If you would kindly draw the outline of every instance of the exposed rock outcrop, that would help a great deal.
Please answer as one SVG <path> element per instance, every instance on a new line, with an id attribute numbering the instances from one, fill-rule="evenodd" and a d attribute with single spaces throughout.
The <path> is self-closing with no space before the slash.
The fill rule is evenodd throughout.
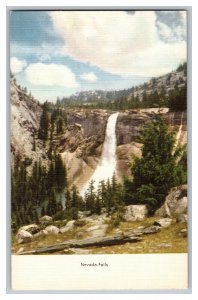
<path id="1" fill-rule="evenodd" d="M 31 241 L 33 239 L 33 235 L 29 232 L 25 230 L 22 229 L 18 231 L 17 236 L 17 240 L 18 244 L 26 243 Z"/>
<path id="2" fill-rule="evenodd" d="M 20 228 L 19 231 L 24 230 L 32 234 L 34 234 L 40 231 L 40 229 L 38 225 L 34 224 L 29 224 L 31 225 L 27 225 Z"/>
<path id="3" fill-rule="evenodd" d="M 50 225 L 46 227 L 45 230 L 49 233 L 54 234 L 58 234 L 60 231 L 58 227 L 57 229 L 57 227 L 53 225 Z"/>
<path id="4" fill-rule="evenodd" d="M 38 129 L 39 129 L 40 118 L 42 113 L 42 109 L 40 104 L 33 99 L 32 96 L 26 94 L 24 90 L 17 86 L 15 82 L 11 79 L 10 88 L 10 130 L 11 134 L 10 138 L 11 142 L 11 150 L 12 158 L 18 156 L 23 160 L 27 158 L 30 164 L 36 160 L 38 161 L 40 157 L 44 161 L 46 158 L 46 154 L 43 148 L 41 141 L 37 140 L 37 145 L 35 150 L 33 145 L 35 141 Z M 14 159 L 10 160 L 13 164 Z"/>
<path id="5" fill-rule="evenodd" d="M 127 221 L 141 221 L 146 218 L 146 217 L 148 213 L 148 209 L 147 211 L 146 205 L 128 205 L 130 206 L 126 206 L 125 209 L 126 210 L 124 215 L 124 219 Z"/>
<path id="6" fill-rule="evenodd" d="M 150 122 L 153 117 L 153 115 L 160 112 L 164 118 L 167 124 L 168 124 L 172 127 L 174 131 L 178 133 L 176 137 L 177 139 L 177 145 L 183 145 L 187 143 L 187 128 L 186 130 L 187 122 L 187 116 L 186 112 L 169 112 L 169 109 L 165 108 L 161 109 L 157 108 L 150 109 L 140 109 L 128 110 L 124 112 L 119 113 L 117 121 L 116 131 L 117 141 L 117 166 L 118 176 L 121 177 L 125 175 L 130 176 L 132 171 L 130 169 L 133 162 L 132 154 L 133 155 L 141 158 L 141 150 L 142 144 L 140 144 L 140 137 L 143 127 L 146 123 Z"/>
<path id="7" fill-rule="evenodd" d="M 181 186 L 173 188 L 172 188 L 167 196 L 165 201 L 163 205 L 155 212 L 155 216 L 164 217 L 174 217 L 180 214 L 185 214 L 187 211 L 187 185 L 181 185 Z"/>
<path id="8" fill-rule="evenodd" d="M 160 219 L 154 222 L 154 225 L 157 226 L 164 227 L 165 228 L 170 226 L 172 222 L 172 219 L 170 218 L 163 218 L 161 219 Z"/>

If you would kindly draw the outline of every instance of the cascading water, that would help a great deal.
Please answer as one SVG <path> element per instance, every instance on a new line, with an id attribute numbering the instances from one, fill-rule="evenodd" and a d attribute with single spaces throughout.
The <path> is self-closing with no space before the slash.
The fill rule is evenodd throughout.
<path id="1" fill-rule="evenodd" d="M 111 179 L 113 175 L 116 170 L 116 129 L 116 124 L 117 118 L 119 113 L 115 113 L 111 115 L 110 116 L 107 123 L 107 124 L 105 136 L 105 140 L 103 146 L 102 154 L 98 165 L 96 169 L 91 177 L 80 192 L 81 196 L 84 196 L 86 191 L 88 188 L 91 181 L 94 181 L 94 187 L 97 188 L 101 180 L 105 180 L 105 181 L 109 178 Z"/>
<path id="2" fill-rule="evenodd" d="M 173 155 L 175 153 L 177 146 L 178 148 L 179 142 L 181 137 L 183 124 L 182 125 L 183 121 L 183 112 L 182 112 L 180 124 L 178 131 L 176 136 L 175 143 L 173 151 Z"/>

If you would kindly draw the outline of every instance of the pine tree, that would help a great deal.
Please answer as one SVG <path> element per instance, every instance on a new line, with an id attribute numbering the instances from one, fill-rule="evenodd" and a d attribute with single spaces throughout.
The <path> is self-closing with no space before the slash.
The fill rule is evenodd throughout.
<path id="1" fill-rule="evenodd" d="M 46 141 L 48 140 L 49 121 L 48 104 L 46 101 L 43 106 L 43 110 L 40 121 L 40 125 L 38 135 L 39 139 Z"/>
<path id="2" fill-rule="evenodd" d="M 61 157 L 59 153 L 58 155 L 55 156 L 55 170 L 54 168 L 56 182 L 57 188 L 60 193 L 66 186 L 66 169 L 64 165 Z"/>
<path id="3" fill-rule="evenodd" d="M 72 208 L 72 200 L 70 191 L 67 187 L 65 198 L 66 198 L 65 204 L 66 210 L 68 210 Z"/>
<path id="4" fill-rule="evenodd" d="M 161 204 L 162 204 L 169 189 L 180 184 L 182 184 L 185 177 L 181 168 L 177 163 L 177 156 L 179 152 L 173 154 L 173 151 L 175 143 L 175 134 L 171 132 L 168 126 L 160 115 L 155 115 L 152 122 L 145 126 L 142 138 L 143 146 L 141 158 L 136 158 L 132 168 L 134 196 L 141 203 L 147 204 L 152 214 Z"/>
<path id="5" fill-rule="evenodd" d="M 86 209 L 91 211 L 93 214 L 94 210 L 95 202 L 96 195 L 94 191 L 94 182 L 92 179 L 87 190 L 86 196 L 85 197 L 86 205 Z"/>

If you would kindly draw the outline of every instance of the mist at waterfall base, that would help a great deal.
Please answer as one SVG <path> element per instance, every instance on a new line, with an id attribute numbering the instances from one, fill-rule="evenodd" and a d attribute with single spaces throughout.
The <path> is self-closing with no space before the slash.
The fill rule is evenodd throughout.
<path id="1" fill-rule="evenodd" d="M 94 183 L 94 187 L 96 190 L 102 180 L 105 181 L 112 178 L 113 174 L 116 173 L 116 125 L 117 119 L 119 112 L 112 114 L 108 119 L 103 147 L 103 148 L 100 160 L 93 174 L 90 179 L 86 182 L 85 186 L 81 189 L 80 194 L 81 196 L 85 196 L 85 194 L 92 180 Z"/>

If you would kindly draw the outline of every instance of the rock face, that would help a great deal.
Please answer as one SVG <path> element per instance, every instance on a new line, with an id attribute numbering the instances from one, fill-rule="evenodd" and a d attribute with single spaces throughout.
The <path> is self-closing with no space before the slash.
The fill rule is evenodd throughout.
<path id="1" fill-rule="evenodd" d="M 166 198 L 166 199 L 163 205 L 155 212 L 155 216 L 164 217 L 173 217 L 180 214 L 185 214 L 187 211 L 187 185 L 182 185 L 178 187 L 176 187 L 171 189 L 170 192 Z"/>
<path id="2" fill-rule="evenodd" d="M 105 133 L 107 120 L 110 114 L 107 110 L 93 110 L 88 112 L 84 109 L 77 110 L 67 110 L 67 118 L 68 126 L 67 130 L 61 139 L 60 145 L 57 146 L 67 167 L 68 173 L 68 179 L 70 183 L 74 183 L 80 187 L 82 187 L 88 179 L 93 173 L 99 161 L 102 151 L 102 147 L 105 137 Z"/>
<path id="3" fill-rule="evenodd" d="M 127 221 L 142 221 L 147 216 L 148 212 L 146 205 L 128 205 L 130 206 L 126 206 L 126 211 L 124 215 L 124 219 Z"/>
<path id="4" fill-rule="evenodd" d="M 11 119 L 11 151 L 14 156 L 18 155 L 24 159 L 25 157 L 33 160 L 37 157 L 41 157 L 43 153 L 42 147 L 37 147 L 37 152 L 33 151 L 33 144 L 34 136 L 39 127 L 40 118 L 42 111 L 42 109 L 40 105 L 23 91 L 22 89 L 17 86 L 12 79 L 10 86 L 11 106 L 10 105 L 11 111 L 10 117 Z"/>
<path id="5" fill-rule="evenodd" d="M 154 108 L 150 109 L 140 109 L 128 110 L 124 112 L 119 113 L 117 121 L 116 131 L 117 141 L 117 166 L 118 176 L 121 177 L 125 175 L 130 176 L 131 172 L 130 168 L 133 161 L 132 155 L 139 157 L 141 157 L 141 150 L 142 144 L 139 143 L 139 139 L 144 125 L 149 122 L 150 122 L 153 117 L 153 115 L 160 112 L 165 120 L 167 124 L 171 125 L 173 129 L 177 132 L 177 145 L 183 145 L 187 143 L 187 133 L 186 129 L 187 121 L 187 117 L 186 112 L 169 112 L 169 109 L 165 108 L 163 109 Z"/>
<path id="6" fill-rule="evenodd" d="M 119 114 L 117 122 L 116 132 L 117 140 L 117 145 L 129 144 L 134 141 L 138 140 L 142 130 L 143 125 L 150 121 L 152 119 L 153 115 L 157 113 L 161 113 L 165 120 L 169 125 L 174 126 L 176 130 L 182 123 L 183 127 L 182 130 L 186 132 L 187 118 L 187 112 L 169 112 L 169 108 L 158 109 L 160 108 L 153 108 L 151 109 L 140 109 L 128 110 Z"/>

